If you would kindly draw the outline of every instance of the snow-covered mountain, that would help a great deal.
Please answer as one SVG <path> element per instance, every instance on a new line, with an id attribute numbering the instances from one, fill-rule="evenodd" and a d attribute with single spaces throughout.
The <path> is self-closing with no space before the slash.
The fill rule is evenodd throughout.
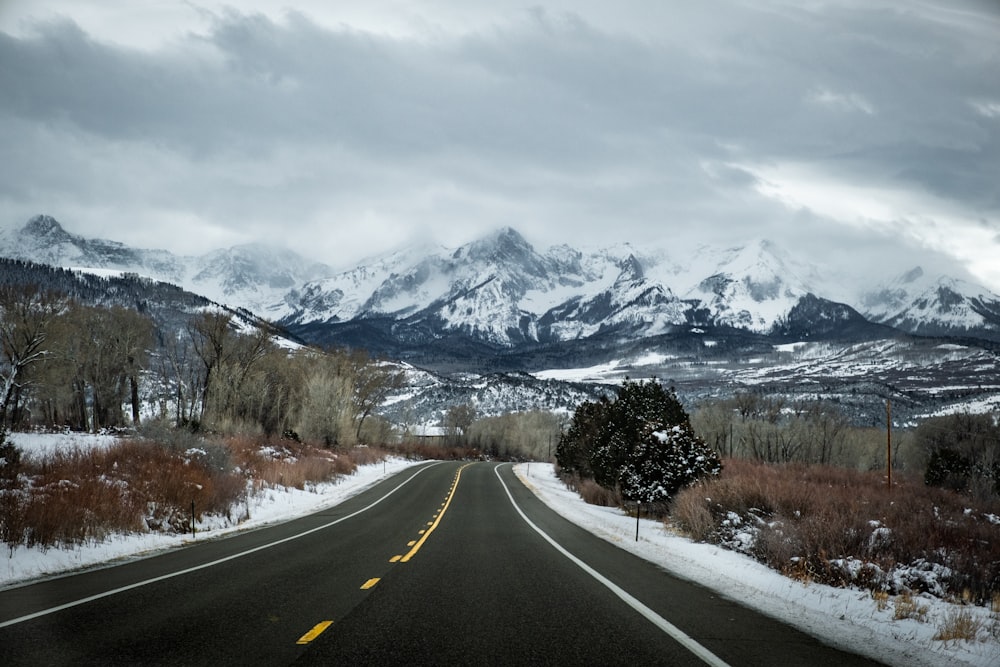
<path id="1" fill-rule="evenodd" d="M 855 297 L 846 296 L 840 281 L 765 240 L 733 247 L 706 246 L 680 257 L 663 248 L 635 248 L 627 243 L 585 250 L 561 244 L 540 252 L 510 227 L 455 249 L 434 246 L 414 247 L 366 260 L 351 270 L 339 273 L 289 251 L 254 244 L 213 251 L 199 257 L 181 257 L 162 250 L 135 249 L 113 241 L 87 239 L 67 232 L 50 216 L 36 216 L 19 229 L 0 232 L 0 256 L 86 270 L 119 270 L 173 283 L 231 307 L 243 307 L 283 325 L 310 341 L 374 346 L 380 353 L 430 347 L 472 350 L 471 354 L 509 353 L 525 348 L 599 340 L 604 349 L 628 341 L 690 334 L 708 329 L 809 339 L 884 335 L 891 328 L 914 334 L 968 336 L 1000 340 L 1000 298 L 984 288 L 946 276 L 930 277 L 918 268 Z"/>
<path id="2" fill-rule="evenodd" d="M 184 261 L 164 250 L 144 250 L 134 249 L 116 241 L 89 239 L 65 231 L 58 221 L 48 215 L 39 215 L 32 218 L 20 228 L 0 230 L 0 256 L 66 268 L 115 269 L 136 273 L 176 284 L 180 283 L 185 272 Z"/>
<path id="3" fill-rule="evenodd" d="M 923 335 L 965 335 L 994 339 L 1000 337 L 1000 297 L 981 286 L 944 275 L 932 276 L 918 266 L 860 297 L 861 311 L 871 320 L 911 333 Z"/>
<path id="4" fill-rule="evenodd" d="M 843 292 L 842 287 L 767 240 L 733 248 L 703 247 L 685 258 L 675 258 L 663 250 L 638 250 L 627 244 L 585 251 L 561 245 L 539 254 L 517 231 L 507 228 L 456 250 L 433 248 L 385 256 L 341 275 L 312 283 L 289 295 L 281 322 L 292 329 L 352 326 L 366 323 L 392 339 L 426 343 L 459 335 L 502 348 L 583 340 L 610 335 L 620 340 L 646 338 L 712 327 L 762 334 L 808 335 L 812 326 L 820 336 L 876 334 L 877 327 L 865 328 L 871 318 L 824 295 Z M 914 308 L 918 300 L 906 301 L 904 294 L 901 307 Z M 874 321 L 896 327 L 887 315 Z"/>
<path id="5" fill-rule="evenodd" d="M 115 271 L 134 274 L 177 285 L 219 303 L 244 308 L 266 317 L 275 303 L 280 303 L 289 291 L 307 282 L 332 274 L 332 270 L 289 251 L 251 244 L 213 251 L 197 257 L 178 256 L 164 250 L 132 248 L 116 241 L 89 239 L 67 232 L 52 216 L 38 215 L 19 228 L 0 230 L 0 256 L 84 271 Z"/>

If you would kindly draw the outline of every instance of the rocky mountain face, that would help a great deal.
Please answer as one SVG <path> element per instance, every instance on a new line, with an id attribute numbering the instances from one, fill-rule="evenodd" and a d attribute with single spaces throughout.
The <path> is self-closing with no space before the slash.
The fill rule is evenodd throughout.
<path id="1" fill-rule="evenodd" d="M 86 270 L 123 271 L 173 283 L 231 307 L 243 307 L 279 323 L 308 340 L 370 347 L 376 353 L 402 357 L 420 352 L 432 358 L 507 358 L 503 366 L 514 365 L 526 349 L 559 356 L 561 347 L 610 349 L 635 341 L 671 338 L 676 341 L 708 332 L 793 339 L 868 339 L 900 333 L 969 337 L 1000 341 L 1000 298 L 984 288 L 946 276 L 931 276 L 916 268 L 844 303 L 828 297 L 839 291 L 831 280 L 767 240 L 732 248 L 704 247 L 686 258 L 671 257 L 668 251 L 622 245 L 585 251 L 561 244 L 541 253 L 510 227 L 456 249 L 416 247 L 375 258 L 340 274 L 288 251 L 257 245 L 236 246 L 195 257 L 180 257 L 161 250 L 135 249 L 113 241 L 87 239 L 67 232 L 50 216 L 36 216 L 19 229 L 0 232 L 0 256 Z"/>

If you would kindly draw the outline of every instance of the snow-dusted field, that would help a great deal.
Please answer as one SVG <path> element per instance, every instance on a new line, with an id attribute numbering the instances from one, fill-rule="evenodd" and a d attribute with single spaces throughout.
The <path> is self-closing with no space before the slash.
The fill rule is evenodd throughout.
<path id="1" fill-rule="evenodd" d="M 868 592 L 795 582 L 744 556 L 712 545 L 698 544 L 670 532 L 660 522 L 641 520 L 639 541 L 635 541 L 636 521 L 619 510 L 588 505 L 559 481 L 551 464 L 518 464 L 514 471 L 551 508 L 597 535 L 684 578 L 695 581 L 845 649 L 867 655 L 893 665 L 922 667 L 946 665 L 983 667 L 1000 665 L 1000 643 L 984 629 L 980 642 L 942 642 L 931 639 L 955 607 L 932 598 L 919 598 L 919 603 L 928 607 L 925 621 L 895 620 L 892 601 L 881 609 Z M 142 556 L 190 543 L 191 535 L 126 535 L 72 549 L 17 548 L 0 556 L 0 588 L 18 585 L 26 580 Z M 297 517 L 341 502 L 384 478 L 419 462 L 396 459 L 385 463 L 360 467 L 355 474 L 334 484 L 319 485 L 314 491 L 267 490 L 252 497 L 249 504 L 250 519 L 236 527 L 208 520 L 197 525 L 199 540 Z M 106 441 L 79 436 L 78 443 L 51 436 L 17 436 L 14 441 L 35 454 L 67 446 L 89 447 L 106 445 Z M 986 608 L 964 607 L 982 620 L 985 629 L 998 622 Z"/>
<path id="2" fill-rule="evenodd" d="M 8 440 L 22 450 L 27 457 L 42 457 L 60 450 L 80 449 L 85 450 L 107 447 L 116 442 L 118 438 L 114 435 L 71 433 L 35 433 L 12 432 L 7 435 Z"/>

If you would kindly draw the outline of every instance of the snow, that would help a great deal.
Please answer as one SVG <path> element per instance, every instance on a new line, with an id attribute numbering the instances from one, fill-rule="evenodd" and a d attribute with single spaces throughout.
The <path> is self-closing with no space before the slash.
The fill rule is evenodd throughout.
<path id="1" fill-rule="evenodd" d="M 539 380 L 553 380 L 565 382 L 593 383 L 598 384 L 619 384 L 623 378 L 631 373 L 636 374 L 637 370 L 644 368 L 659 369 L 662 365 L 680 359 L 677 355 L 648 351 L 633 358 L 617 359 L 589 367 L 558 369 L 551 369 L 530 373 Z"/>
<path id="2" fill-rule="evenodd" d="M 58 450 L 68 450 L 79 449 L 84 451 L 99 448 L 105 448 L 117 442 L 117 436 L 110 434 L 85 434 L 68 432 L 60 433 L 11 432 L 7 434 L 7 440 L 22 450 L 27 457 L 40 458 L 51 454 Z"/>
<path id="3" fill-rule="evenodd" d="M 584 368 L 546 370 L 531 374 L 539 380 L 557 380 L 567 382 L 618 383 L 619 379 L 618 373 L 621 369 L 621 363 L 618 359 L 606 363 Z"/>
<path id="4" fill-rule="evenodd" d="M 934 641 L 932 637 L 956 607 L 926 595 L 914 599 L 927 610 L 924 623 L 912 618 L 894 621 L 893 604 L 879 604 L 868 592 L 799 582 L 784 577 L 745 556 L 713 545 L 695 543 L 670 531 L 660 521 L 640 520 L 640 539 L 635 541 L 636 521 L 618 509 L 588 505 L 560 482 L 550 463 L 516 464 L 515 473 L 542 500 L 560 514 L 593 533 L 681 577 L 703 585 L 846 650 L 860 652 L 894 666 L 929 667 L 944 664 L 975 667 L 1000 664 L 1000 642 Z M 358 467 L 356 473 L 335 483 L 321 484 L 308 491 L 289 489 L 266 489 L 249 498 L 249 519 L 237 526 L 221 525 L 223 520 L 208 518 L 197 525 L 197 538 L 186 535 L 143 534 L 118 536 L 72 549 L 15 547 L 0 563 L 0 589 L 15 586 L 27 580 L 144 556 L 191 543 L 302 516 L 338 504 L 391 475 L 421 462 L 396 458 L 383 463 Z M 13 434 L 14 441 L 32 455 L 48 452 L 59 447 L 102 447 L 113 441 L 113 437 L 25 434 Z M 966 606 L 960 609 L 979 617 L 987 627 L 994 622 L 985 608 Z"/>
<path id="5" fill-rule="evenodd" d="M 988 609 L 971 606 L 958 607 L 929 596 L 914 596 L 914 600 L 928 609 L 923 622 L 910 618 L 896 620 L 893 602 L 880 605 L 868 591 L 835 588 L 813 583 L 807 584 L 787 578 L 744 555 L 713 545 L 694 542 L 672 532 L 658 520 L 640 520 L 639 540 L 635 542 L 636 520 L 618 509 L 588 505 L 558 479 L 550 463 L 517 464 L 515 471 L 523 482 L 543 501 L 561 515 L 600 537 L 663 568 L 680 577 L 710 588 L 725 596 L 789 624 L 843 650 L 860 653 L 888 664 L 910 667 L 936 667 L 943 665 L 986 667 L 1000 665 L 1000 641 L 934 641 L 933 637 L 945 620 L 958 609 L 981 619 L 987 627 L 994 621 Z"/>

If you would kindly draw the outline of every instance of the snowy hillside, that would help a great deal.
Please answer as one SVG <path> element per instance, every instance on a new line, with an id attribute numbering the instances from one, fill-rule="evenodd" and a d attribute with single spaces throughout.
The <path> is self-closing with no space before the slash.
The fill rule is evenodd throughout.
<path id="1" fill-rule="evenodd" d="M 456 250 L 439 249 L 427 255 L 394 254 L 339 276 L 307 285 L 288 303 L 289 311 L 280 321 L 291 327 L 320 322 L 335 323 L 389 316 L 399 321 L 399 326 L 435 331 L 439 337 L 455 332 L 499 346 L 577 340 L 608 332 L 634 339 L 667 334 L 692 323 L 736 327 L 759 333 L 769 332 L 813 287 L 798 275 L 809 275 L 810 268 L 799 266 L 769 241 L 728 249 L 705 248 L 681 263 L 662 250 L 637 251 L 627 244 L 584 251 L 561 245 L 539 254 L 517 231 L 508 228 Z"/>
<path id="2" fill-rule="evenodd" d="M 166 251 L 158 250 L 137 250 L 114 241 L 88 239 L 66 232 L 56 220 L 50 216 L 40 215 L 32 218 L 21 228 L 0 230 L 0 256 L 12 259 L 26 260 L 58 267 L 74 267 L 99 269 L 118 269 L 177 284 L 181 282 L 185 270 L 183 260 Z"/>

